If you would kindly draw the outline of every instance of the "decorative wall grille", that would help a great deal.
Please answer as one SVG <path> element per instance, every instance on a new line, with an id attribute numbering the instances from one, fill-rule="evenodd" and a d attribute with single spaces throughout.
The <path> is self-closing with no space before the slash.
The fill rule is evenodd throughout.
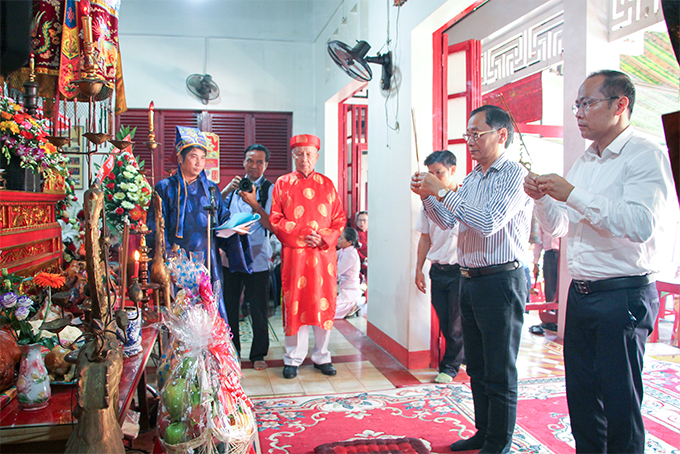
<path id="1" fill-rule="evenodd" d="M 522 24 L 522 30 L 515 27 L 496 37 L 482 41 L 482 85 L 484 93 L 543 70 L 562 61 L 563 45 L 562 41 L 564 20 L 564 13 L 560 11 L 534 20 L 532 25 L 526 26 Z"/>
<path id="2" fill-rule="evenodd" d="M 660 0 L 611 0 L 610 7 L 608 34 L 608 41 L 611 42 L 664 20 Z"/>

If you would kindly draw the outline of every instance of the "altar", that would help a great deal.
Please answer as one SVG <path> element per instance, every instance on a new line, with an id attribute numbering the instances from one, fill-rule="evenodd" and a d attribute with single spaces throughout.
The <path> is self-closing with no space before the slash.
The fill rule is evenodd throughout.
<path id="1" fill-rule="evenodd" d="M 73 412 L 77 399 L 77 384 L 54 384 L 52 388 L 52 397 L 48 406 L 41 410 L 31 412 L 20 410 L 16 398 L 0 411 L 0 438 L 3 444 L 43 441 L 65 440 L 69 438 L 76 422 Z M 146 423 L 146 427 L 141 427 L 142 431 L 148 429 L 148 410 L 146 396 L 146 367 L 158 334 L 158 329 L 154 326 L 148 326 L 142 329 L 142 352 L 124 360 L 122 376 L 119 387 L 118 420 L 121 426 L 127 412 L 136 396 L 137 402 L 141 416 L 140 422 L 142 426 Z"/>

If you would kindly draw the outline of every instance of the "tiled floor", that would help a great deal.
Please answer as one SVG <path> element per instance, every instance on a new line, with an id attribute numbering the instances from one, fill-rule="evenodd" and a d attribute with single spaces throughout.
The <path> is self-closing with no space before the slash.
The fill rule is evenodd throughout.
<path id="1" fill-rule="evenodd" d="M 254 370 L 249 360 L 242 363 L 243 376 L 242 385 L 249 397 L 261 397 L 324 394 L 371 391 L 433 382 L 437 374 L 436 369 L 407 370 L 366 336 L 366 319 L 362 317 L 336 321 L 331 337 L 330 348 L 334 364 L 339 373 L 329 378 L 314 368 L 308 357 L 299 370 L 298 376 L 293 379 L 283 379 L 282 374 L 283 365 L 284 337 L 281 316 L 277 313 L 270 320 L 270 352 L 265 359 L 269 366 L 265 371 Z M 546 331 L 546 336 L 539 336 L 529 333 L 528 328 L 541 322 L 536 316 L 527 313 L 518 362 L 519 376 L 523 378 L 563 375 L 562 348 L 554 332 Z M 241 332 L 242 352 L 246 358 L 250 348 L 249 322 L 242 322 Z M 455 381 L 469 380 L 463 368 Z M 313 344 L 313 336 L 310 331 L 310 349 Z"/>

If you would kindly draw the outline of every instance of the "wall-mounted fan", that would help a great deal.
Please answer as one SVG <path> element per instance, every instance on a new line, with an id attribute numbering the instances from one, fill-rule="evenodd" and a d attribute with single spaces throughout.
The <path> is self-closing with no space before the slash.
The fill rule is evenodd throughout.
<path id="1" fill-rule="evenodd" d="M 186 82 L 187 89 L 195 96 L 202 100 L 203 104 L 208 104 L 208 101 L 216 99 L 220 93 L 219 88 L 212 78 L 209 74 L 193 74 L 187 77 Z"/>
<path id="2" fill-rule="evenodd" d="M 327 48 L 329 54 L 335 63 L 351 77 L 358 80 L 369 81 L 372 79 L 372 71 L 367 63 L 374 63 L 382 65 L 381 88 L 384 90 L 389 90 L 393 71 L 391 50 L 385 54 L 374 57 L 365 57 L 371 46 L 365 41 L 358 41 L 354 48 L 351 48 L 346 44 L 340 41 L 335 40 L 329 42 Z"/>

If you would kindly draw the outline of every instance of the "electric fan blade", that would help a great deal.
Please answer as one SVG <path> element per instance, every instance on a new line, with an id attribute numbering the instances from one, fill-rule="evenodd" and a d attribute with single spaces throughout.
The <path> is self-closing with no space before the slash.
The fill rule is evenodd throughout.
<path id="1" fill-rule="evenodd" d="M 365 41 L 361 41 L 352 49 L 346 44 L 340 41 L 332 41 L 328 43 L 327 49 L 329 54 L 335 63 L 351 77 L 358 80 L 369 81 L 372 79 L 372 72 L 367 62 L 364 58 L 370 47 Z"/>

